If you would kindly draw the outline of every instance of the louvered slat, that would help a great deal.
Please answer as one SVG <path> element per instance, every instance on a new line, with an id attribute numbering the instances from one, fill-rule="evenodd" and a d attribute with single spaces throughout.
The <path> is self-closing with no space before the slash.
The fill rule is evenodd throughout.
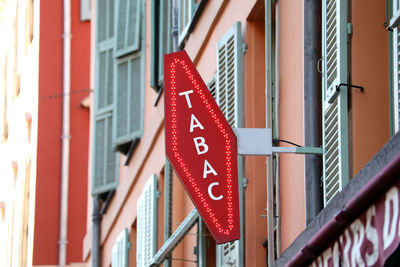
<path id="1" fill-rule="evenodd" d="M 99 53 L 98 65 L 99 64 L 97 93 L 96 102 L 97 102 L 96 107 L 100 112 L 103 109 L 109 109 L 113 102 L 113 75 L 114 77 L 113 68 L 113 49 L 108 49 Z"/>
<path id="2" fill-rule="evenodd" d="M 95 155 L 96 155 L 94 163 L 94 185 L 95 187 L 99 187 L 103 185 L 104 166 L 104 162 L 106 150 L 105 145 L 106 147 L 106 118 L 102 118 L 102 119 L 97 120 L 95 124 L 95 138 L 96 142 L 95 151 Z"/>

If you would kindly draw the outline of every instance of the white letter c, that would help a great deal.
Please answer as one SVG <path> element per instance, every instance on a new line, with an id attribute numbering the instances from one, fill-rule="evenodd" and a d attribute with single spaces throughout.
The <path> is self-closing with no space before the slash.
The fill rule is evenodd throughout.
<path id="1" fill-rule="evenodd" d="M 214 186 L 220 184 L 217 182 L 213 182 L 215 183 L 211 183 L 208 188 L 208 193 L 211 198 L 211 199 L 215 200 L 219 200 L 223 198 L 223 196 L 221 195 L 217 197 L 214 196 L 212 192 L 212 189 Z"/>

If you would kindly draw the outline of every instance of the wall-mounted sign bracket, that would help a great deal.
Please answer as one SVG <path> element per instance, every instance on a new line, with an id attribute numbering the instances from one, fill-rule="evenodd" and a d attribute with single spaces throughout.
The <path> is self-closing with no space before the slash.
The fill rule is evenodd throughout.
<path id="1" fill-rule="evenodd" d="M 271 129 L 261 128 L 233 128 L 237 138 L 238 154 L 241 155 L 256 155 L 269 156 L 275 153 L 284 153 L 307 154 L 314 154 L 319 155 L 323 154 L 323 148 L 319 147 L 276 147 L 272 145 L 272 133 Z"/>

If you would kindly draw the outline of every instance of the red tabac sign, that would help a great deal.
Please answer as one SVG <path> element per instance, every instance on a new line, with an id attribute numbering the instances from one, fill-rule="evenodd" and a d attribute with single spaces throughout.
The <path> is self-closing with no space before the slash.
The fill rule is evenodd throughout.
<path id="1" fill-rule="evenodd" d="M 237 158 L 237 144 L 236 137 L 195 67 L 185 51 L 164 55 L 165 105 L 165 124 L 166 154 L 197 209 L 218 244 L 239 239 L 240 235 L 240 225 L 238 191 Z"/>

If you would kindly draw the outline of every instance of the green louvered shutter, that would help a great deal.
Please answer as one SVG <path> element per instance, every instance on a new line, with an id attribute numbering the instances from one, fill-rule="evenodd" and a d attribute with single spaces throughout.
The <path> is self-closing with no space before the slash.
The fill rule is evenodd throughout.
<path id="1" fill-rule="evenodd" d="M 157 236 L 157 179 L 156 175 L 152 175 L 146 183 L 144 187 L 141 195 L 138 200 L 137 205 L 137 266 L 141 267 L 145 267 L 152 259 L 156 252 Z"/>
<path id="2" fill-rule="evenodd" d="M 96 53 L 95 62 L 96 68 L 95 75 L 94 122 L 93 164 L 92 189 L 92 194 L 99 194 L 115 188 L 118 184 L 118 159 L 117 155 L 112 148 L 112 139 L 114 100 L 113 84 L 114 82 L 114 59 L 113 55 L 114 33 L 114 1 L 98 0 L 97 5 L 96 34 Z"/>
<path id="3" fill-rule="evenodd" d="M 123 153 L 127 153 L 130 147 L 132 141 L 136 142 L 143 134 L 144 113 L 144 71 L 145 67 L 144 62 L 144 33 L 145 24 L 140 22 L 144 19 L 142 0 L 118 0 L 118 12 L 116 12 L 116 24 L 115 31 L 117 35 L 115 43 L 115 78 L 114 85 L 115 111 L 113 143 L 114 147 L 119 151 Z M 141 43 L 140 47 L 138 43 Z"/>
<path id="4" fill-rule="evenodd" d="M 341 83 L 347 83 L 348 78 L 347 69 L 347 0 L 324 0 L 323 3 L 322 19 L 323 25 L 322 29 L 323 57 L 323 125 L 323 145 L 324 149 L 323 162 L 323 182 L 324 206 L 347 184 L 349 179 L 348 158 L 348 119 L 347 110 L 348 106 L 347 91 L 347 87 L 342 87 L 339 93 L 336 90 L 336 86 Z"/>
<path id="5" fill-rule="evenodd" d="M 399 87 L 400 79 L 400 35 L 399 27 L 400 17 L 400 4 L 398 0 L 392 0 L 392 17 L 390 21 L 390 25 L 393 29 L 392 36 L 392 77 L 393 85 L 392 83 L 393 93 L 393 106 L 394 122 L 393 128 L 395 133 L 399 131 L 400 125 L 400 107 L 399 103 L 400 99 L 400 85 Z"/>
<path id="6" fill-rule="evenodd" d="M 117 8 L 117 16 L 115 28 L 116 36 L 115 42 L 116 54 L 117 58 L 140 49 L 141 18 L 141 0 L 117 0 L 118 3 Z"/>
<path id="7" fill-rule="evenodd" d="M 216 95 L 217 103 L 231 126 L 234 128 L 242 127 L 242 44 L 241 23 L 237 22 L 224 36 L 217 44 L 217 72 L 216 89 L 213 89 L 211 83 L 209 86 L 210 91 Z M 243 241 L 241 237 L 241 240 L 230 242 L 217 246 L 217 266 L 243 266 L 243 260 L 241 256 L 243 248 Z M 241 183 L 243 177 L 242 166 L 243 162 L 240 156 L 238 160 L 239 186 L 239 198 L 241 213 L 242 214 L 243 209 L 242 192 L 243 188 Z M 241 214 L 241 221 L 243 216 Z"/>
<path id="8" fill-rule="evenodd" d="M 144 99 L 144 94 L 142 81 L 143 71 L 142 62 L 143 58 L 139 53 L 131 56 L 118 59 L 116 69 L 116 90 L 115 95 L 116 105 L 115 112 L 116 116 L 115 129 L 115 144 L 118 145 L 126 143 L 140 137 L 143 133 Z"/>
<path id="9" fill-rule="evenodd" d="M 171 0 L 150 0 L 151 10 L 151 57 L 150 62 L 151 66 L 150 79 L 150 86 L 158 91 L 160 88 L 161 82 L 163 78 L 163 55 L 171 52 L 172 35 L 171 34 Z"/>
<path id="10" fill-rule="evenodd" d="M 128 267 L 129 265 L 129 250 L 131 246 L 130 247 L 129 238 L 129 233 L 128 229 L 125 228 L 119 235 L 117 238 L 116 242 L 112 249 L 112 267 Z"/>

